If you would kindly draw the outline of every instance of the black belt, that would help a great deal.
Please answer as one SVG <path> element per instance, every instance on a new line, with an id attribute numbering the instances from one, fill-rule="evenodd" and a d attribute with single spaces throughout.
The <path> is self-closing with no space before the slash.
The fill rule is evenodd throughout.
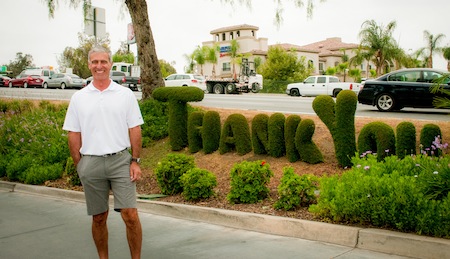
<path id="1" fill-rule="evenodd" d="M 94 155 L 82 154 L 82 156 L 87 156 L 102 157 L 107 157 L 116 155 L 121 154 L 128 150 L 126 147 L 125 149 L 117 152 L 107 154 L 101 155 Z"/>

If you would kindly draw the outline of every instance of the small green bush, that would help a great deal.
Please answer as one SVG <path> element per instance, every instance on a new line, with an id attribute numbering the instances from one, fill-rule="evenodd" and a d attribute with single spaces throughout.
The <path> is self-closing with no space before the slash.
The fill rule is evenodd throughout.
<path id="1" fill-rule="evenodd" d="M 44 183 L 47 181 L 51 180 L 55 180 L 61 178 L 63 173 L 63 168 L 62 164 L 58 163 L 54 163 L 56 164 L 47 165 L 41 166 L 43 165 L 38 165 L 36 164 L 28 168 L 25 172 L 25 178 L 24 183 L 28 184 L 39 185 Z"/>
<path id="2" fill-rule="evenodd" d="M 291 163 L 298 161 L 300 158 L 299 152 L 297 148 L 296 149 L 295 138 L 297 128 L 301 120 L 300 116 L 296 115 L 291 115 L 287 117 L 285 124 L 285 131 L 284 135 L 285 137 L 286 155 L 288 159 Z"/>
<path id="3" fill-rule="evenodd" d="M 439 150 L 436 150 L 434 143 L 437 138 L 442 138 L 442 134 L 440 129 L 438 125 L 432 124 L 425 124 L 420 134 L 420 145 L 421 153 L 431 155 L 438 156 L 440 155 Z"/>
<path id="4" fill-rule="evenodd" d="M 299 153 L 300 160 L 310 164 L 315 164 L 323 162 L 323 156 L 316 144 L 312 140 L 313 135 L 315 131 L 315 125 L 313 120 L 309 119 L 305 119 L 300 122 L 297 129 L 295 137 L 295 144 L 297 149 Z"/>
<path id="5" fill-rule="evenodd" d="M 221 136 L 219 148 L 220 154 L 223 154 L 235 150 L 239 155 L 243 155 L 249 153 L 252 149 L 251 139 L 250 134 L 249 127 L 246 118 L 241 114 L 231 114 L 227 119 L 224 124 Z"/>
<path id="6" fill-rule="evenodd" d="M 215 111 L 209 111 L 205 113 L 203 118 L 202 137 L 203 147 L 203 151 L 207 154 L 213 153 L 215 151 L 219 148 L 220 139 L 221 133 L 221 129 L 220 114 Z"/>
<path id="7" fill-rule="evenodd" d="M 277 209 L 292 210 L 300 206 L 306 206 L 315 203 L 316 199 L 315 190 L 317 190 L 317 186 L 318 180 L 314 175 L 304 175 L 300 176 L 294 173 L 294 169 L 291 167 L 284 167 L 283 170 L 283 174 L 280 185 L 278 186 L 278 190 L 279 200 L 274 204 L 274 208 Z"/>
<path id="8" fill-rule="evenodd" d="M 180 177 L 180 181 L 183 189 L 182 195 L 184 196 L 186 200 L 195 200 L 204 199 L 208 198 L 214 194 L 213 190 L 217 183 L 216 176 L 208 170 L 197 168 L 193 168 L 188 171 Z"/>
<path id="9" fill-rule="evenodd" d="M 142 133 L 142 146 L 146 147 L 153 141 L 162 139 L 168 136 L 168 104 L 151 98 L 147 99 L 139 102 L 141 112 L 145 123 L 141 125 Z"/>
<path id="10" fill-rule="evenodd" d="M 75 186 L 81 186 L 81 181 L 78 174 L 72 158 L 73 157 L 69 157 L 67 160 L 65 167 L 64 173 L 67 178 L 67 182 L 68 181 L 70 185 Z"/>
<path id="11" fill-rule="evenodd" d="M 179 178 L 185 173 L 191 169 L 195 167 L 194 157 L 183 154 L 170 153 L 163 160 L 159 162 L 155 170 L 155 173 L 158 185 L 160 187 L 162 194 L 169 195 L 177 194 L 182 192 L 182 188 Z"/>
<path id="12" fill-rule="evenodd" d="M 395 154 L 395 134 L 393 129 L 388 125 L 383 122 L 372 122 L 365 125 L 362 129 L 358 137 L 358 146 L 359 154 L 362 155 L 367 154 L 367 152 L 376 153 L 379 161 L 383 160 L 386 156 Z"/>
<path id="13" fill-rule="evenodd" d="M 397 126 L 396 130 L 397 134 L 396 141 L 396 152 L 398 157 L 402 159 L 403 158 L 408 155 L 415 155 L 416 153 L 416 130 L 414 124 L 410 122 L 402 122 Z"/>
<path id="14" fill-rule="evenodd" d="M 228 201 L 232 203 L 255 203 L 266 198 L 270 190 L 267 185 L 270 181 L 270 179 L 273 175 L 269 165 L 263 161 L 260 160 L 251 162 L 245 161 L 238 164 L 235 164 L 231 171 L 231 189 L 227 197 Z"/>
<path id="15" fill-rule="evenodd" d="M 268 148 L 268 126 L 269 116 L 266 114 L 258 114 L 253 118 L 252 123 L 252 138 L 253 150 L 255 154 L 267 154 Z"/>
<path id="16" fill-rule="evenodd" d="M 202 125 L 204 113 L 202 112 L 193 112 L 189 115 L 188 122 L 188 146 L 189 150 L 191 153 L 195 153 L 201 150 L 203 145 L 202 142 Z"/>
<path id="17" fill-rule="evenodd" d="M 268 137 L 269 151 L 269 155 L 273 157 L 281 157 L 285 155 L 286 151 L 284 134 L 285 118 L 284 114 L 280 113 L 274 113 L 269 117 L 268 128 Z"/>

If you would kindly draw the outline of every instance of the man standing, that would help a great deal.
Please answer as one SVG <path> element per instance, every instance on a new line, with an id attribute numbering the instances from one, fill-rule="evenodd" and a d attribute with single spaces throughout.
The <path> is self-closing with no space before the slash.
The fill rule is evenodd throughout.
<path id="1" fill-rule="evenodd" d="M 144 122 L 136 98 L 130 89 L 124 87 L 110 80 L 110 72 L 112 65 L 111 51 L 96 45 L 88 54 L 88 65 L 93 77 L 92 82 L 84 88 L 73 95 L 70 102 L 63 127 L 68 133 L 68 139 L 69 149 L 84 189 L 88 215 L 93 215 L 92 228 L 92 235 L 100 258 L 108 258 L 108 237 L 107 220 L 109 209 L 109 194 L 111 189 L 114 196 L 114 210 L 119 211 L 125 223 L 128 242 L 132 258 L 140 258 L 142 242 L 142 230 L 136 206 L 136 182 L 141 176 L 140 161 L 141 141 L 141 126 Z M 131 155 L 129 151 L 131 147 Z"/>

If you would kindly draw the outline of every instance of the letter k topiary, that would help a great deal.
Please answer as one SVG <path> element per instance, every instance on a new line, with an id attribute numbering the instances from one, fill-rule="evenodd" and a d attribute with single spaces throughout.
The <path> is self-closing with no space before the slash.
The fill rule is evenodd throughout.
<path id="1" fill-rule="evenodd" d="M 337 95 L 336 104 L 331 96 L 319 96 L 315 98 L 312 105 L 314 110 L 319 117 L 328 128 L 332 136 L 335 148 L 336 157 L 340 166 L 344 167 L 351 166 L 351 157 L 355 156 L 356 148 L 355 117 L 357 102 L 357 96 L 352 90 L 343 90 Z"/>

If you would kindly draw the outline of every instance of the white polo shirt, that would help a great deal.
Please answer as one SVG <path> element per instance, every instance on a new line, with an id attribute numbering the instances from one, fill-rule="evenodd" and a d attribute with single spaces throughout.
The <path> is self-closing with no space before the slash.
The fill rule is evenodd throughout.
<path id="1" fill-rule="evenodd" d="M 135 127 L 144 123 L 136 97 L 131 90 L 116 83 L 111 80 L 109 87 L 103 91 L 99 91 L 91 83 L 84 88 L 74 93 L 71 99 L 65 119 L 63 129 L 67 131 L 77 132 L 81 132 L 82 144 L 80 153 L 86 155 L 101 155 L 113 153 L 123 150 L 130 147 L 129 128 Z"/>

